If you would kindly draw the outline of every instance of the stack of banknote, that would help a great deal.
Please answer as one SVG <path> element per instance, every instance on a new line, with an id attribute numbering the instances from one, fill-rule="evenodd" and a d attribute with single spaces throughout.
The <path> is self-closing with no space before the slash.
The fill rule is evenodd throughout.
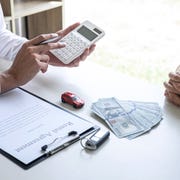
<path id="1" fill-rule="evenodd" d="M 162 120 L 162 111 L 158 103 L 154 102 L 149 102 L 127 101 L 123 101 L 113 97 L 110 98 L 104 98 L 100 99 L 96 102 L 92 103 L 92 107 L 91 108 L 94 113 L 104 120 L 109 127 L 114 133 L 117 137 L 122 138 L 127 137 L 125 138 L 132 139 L 141 135 L 149 131 L 155 126 Z"/>

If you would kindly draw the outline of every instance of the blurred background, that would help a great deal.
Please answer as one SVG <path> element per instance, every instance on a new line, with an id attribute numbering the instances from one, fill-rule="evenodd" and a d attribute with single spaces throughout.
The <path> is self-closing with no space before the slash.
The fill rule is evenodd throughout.
<path id="1" fill-rule="evenodd" d="M 106 34 L 97 44 L 96 51 L 90 56 L 88 60 L 108 67 L 127 75 L 139 78 L 154 84 L 161 84 L 168 79 L 168 75 L 169 71 L 174 71 L 180 62 L 180 1 L 176 0 L 101 0 L 92 0 L 88 1 L 82 0 L 65 0 L 65 27 L 75 22 L 81 22 L 87 19 L 93 22 L 100 27 L 105 30 Z"/>

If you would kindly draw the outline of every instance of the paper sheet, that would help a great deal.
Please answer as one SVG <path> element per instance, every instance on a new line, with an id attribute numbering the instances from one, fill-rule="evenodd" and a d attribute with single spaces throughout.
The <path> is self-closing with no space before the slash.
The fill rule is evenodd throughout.
<path id="1" fill-rule="evenodd" d="M 93 126 L 92 123 L 71 114 L 44 101 L 18 88 L 7 93 L 0 95 L 0 116 L 1 114 L 0 123 L 0 148 L 7 152 L 21 161 L 26 164 L 37 158 L 42 155 L 41 147 L 46 144 L 50 144 L 52 142 L 57 138 L 66 136 L 68 132 L 74 130 L 81 133 Z M 62 144 L 69 139 L 65 139 L 58 142 L 58 141 L 53 145 L 56 146 Z"/>

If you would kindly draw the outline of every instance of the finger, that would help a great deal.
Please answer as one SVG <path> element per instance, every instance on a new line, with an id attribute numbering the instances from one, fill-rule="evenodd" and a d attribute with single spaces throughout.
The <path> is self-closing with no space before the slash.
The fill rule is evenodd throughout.
<path id="1" fill-rule="evenodd" d="M 164 84 L 165 88 L 169 91 L 173 91 L 173 86 L 168 82 L 164 82 Z"/>
<path id="2" fill-rule="evenodd" d="M 167 99 L 174 104 L 178 106 L 180 106 L 180 96 L 177 95 L 173 93 L 169 92 L 166 94 Z"/>
<path id="3" fill-rule="evenodd" d="M 88 56 L 93 52 L 96 46 L 94 43 L 90 48 L 85 50 L 84 52 L 80 57 L 81 60 L 85 60 L 87 57 Z"/>
<path id="4" fill-rule="evenodd" d="M 58 34 L 56 33 L 52 33 L 48 34 L 42 34 L 28 41 L 28 44 L 31 45 L 37 45 L 44 41 L 58 36 Z"/>
<path id="5" fill-rule="evenodd" d="M 50 57 L 48 55 L 44 54 L 41 55 L 37 54 L 36 56 L 36 60 L 37 59 L 42 62 L 49 63 L 50 59 Z"/>
<path id="6" fill-rule="evenodd" d="M 58 37 L 54 37 L 44 41 L 43 41 L 38 45 L 42 45 L 45 44 L 58 42 L 62 37 L 60 36 L 56 36 Z"/>
<path id="7" fill-rule="evenodd" d="M 70 63 L 65 65 L 67 67 L 78 67 L 80 63 L 81 59 L 79 58 L 77 58 L 71 62 Z"/>
<path id="8" fill-rule="evenodd" d="M 80 55 L 79 60 L 80 60 L 84 61 L 87 57 L 89 54 L 89 49 L 86 49 L 82 55 Z"/>
<path id="9" fill-rule="evenodd" d="M 167 90 L 173 93 L 179 94 L 179 91 L 176 90 L 172 85 L 172 84 L 165 82 L 164 81 L 164 85 Z"/>
<path id="10" fill-rule="evenodd" d="M 166 89 L 164 92 L 165 97 L 166 95 L 167 97 L 168 92 Z"/>
<path id="11" fill-rule="evenodd" d="M 60 42 L 50 43 L 49 43 L 45 45 L 43 45 L 39 47 L 41 51 L 42 52 L 46 52 L 51 50 L 56 49 L 62 48 L 66 46 L 66 43 L 64 42 L 62 42 L 58 41 Z"/>
<path id="12" fill-rule="evenodd" d="M 80 60 L 75 60 L 73 61 L 66 66 L 68 67 L 78 67 L 80 62 Z"/>
<path id="13" fill-rule="evenodd" d="M 76 23 L 75 23 L 63 30 L 56 32 L 59 36 L 63 36 L 62 37 L 66 35 L 80 25 L 80 23 L 78 22 Z"/>
<path id="14" fill-rule="evenodd" d="M 178 93 L 179 95 L 180 93 L 180 82 L 178 82 L 172 81 L 170 78 L 169 83 Z"/>
<path id="15" fill-rule="evenodd" d="M 39 69 L 42 73 L 45 73 L 47 71 L 48 67 L 48 63 L 40 61 L 38 61 Z"/>
<path id="16" fill-rule="evenodd" d="M 95 47 L 95 45 L 91 45 L 93 46 L 89 49 L 88 48 L 82 53 L 84 54 L 82 54 L 69 64 L 69 66 L 74 67 L 80 66 L 79 65 L 80 61 L 84 61 L 87 57 L 88 56 L 92 53 Z"/>
<path id="17" fill-rule="evenodd" d="M 174 82 L 173 84 L 174 88 L 179 92 L 180 95 L 180 83 L 178 83 Z"/>
<path id="18" fill-rule="evenodd" d="M 41 72 L 44 73 L 46 72 L 48 68 L 48 64 L 47 63 L 43 63 L 41 66 Z"/>
<path id="19" fill-rule="evenodd" d="M 96 44 L 93 44 L 89 49 L 89 55 L 95 50 Z"/>
<path id="20" fill-rule="evenodd" d="M 37 54 L 36 56 L 36 60 L 39 67 L 39 70 L 41 70 L 41 72 L 45 73 L 47 71 L 48 65 L 50 58 L 49 56 L 44 54 L 42 55 Z"/>
<path id="21" fill-rule="evenodd" d="M 79 66 L 80 61 L 81 61 L 85 60 L 89 53 L 89 51 L 90 50 L 86 49 L 83 54 L 76 58 L 66 66 L 69 67 L 75 67 Z"/>
<path id="22" fill-rule="evenodd" d="M 174 81 L 179 82 L 180 82 L 180 74 L 172 72 L 169 73 L 169 78 Z"/>
<path id="23" fill-rule="evenodd" d="M 66 45 L 66 43 L 62 42 L 57 42 L 55 43 L 51 43 L 35 46 L 29 48 L 31 48 L 31 52 L 36 53 L 44 53 L 51 50 L 65 47 Z"/>

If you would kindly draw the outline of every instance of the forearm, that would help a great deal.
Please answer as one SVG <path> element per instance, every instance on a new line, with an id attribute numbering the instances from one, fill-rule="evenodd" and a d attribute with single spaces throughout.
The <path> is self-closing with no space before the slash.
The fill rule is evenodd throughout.
<path id="1" fill-rule="evenodd" d="M 0 74 L 0 94 L 12 89 L 17 87 L 17 84 L 15 80 L 11 74 L 7 71 L 3 72 Z"/>

